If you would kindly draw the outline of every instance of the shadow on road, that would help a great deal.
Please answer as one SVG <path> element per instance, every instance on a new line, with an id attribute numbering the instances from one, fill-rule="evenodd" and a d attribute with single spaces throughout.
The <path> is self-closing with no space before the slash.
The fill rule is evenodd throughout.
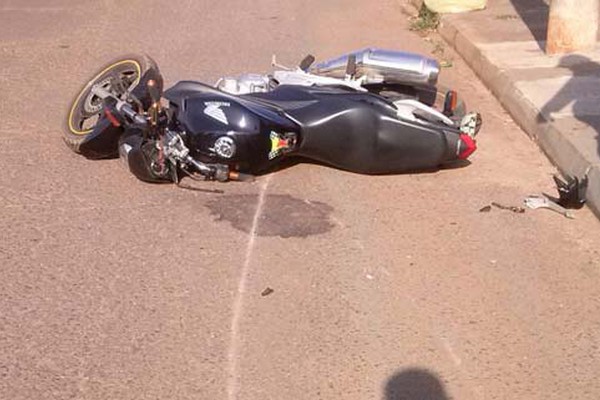
<path id="1" fill-rule="evenodd" d="M 401 371 L 393 375 L 387 382 L 385 388 L 385 400 L 449 400 L 442 383 L 436 375 L 424 369 L 418 368 L 410 368 Z"/>
<path id="2" fill-rule="evenodd" d="M 545 48 L 546 35 L 548 26 L 549 6 L 544 0 L 511 0 L 513 6 L 534 37 L 538 44 L 543 51 Z"/>
<path id="3" fill-rule="evenodd" d="M 310 159 L 299 156 L 295 156 L 293 157 L 285 158 L 273 167 L 258 174 L 259 176 L 271 174 L 291 168 L 301 164 L 307 164 L 321 166 L 323 167 L 336 169 L 353 173 L 354 172 L 332 166 L 320 161 Z M 466 168 L 473 163 L 469 160 L 455 160 L 436 167 L 424 168 L 412 170 L 407 170 L 400 172 L 383 173 L 379 174 L 372 174 L 379 176 L 388 176 L 412 174 L 419 174 L 423 175 L 436 173 L 442 170 L 452 170 Z"/>
<path id="4" fill-rule="evenodd" d="M 600 156 L 600 105 L 593 100 L 597 98 L 596 90 L 600 90 L 600 64 L 591 60 L 586 56 L 575 54 L 570 54 L 562 57 L 559 63 L 559 67 L 568 69 L 572 72 L 572 76 L 564 86 L 557 92 L 555 96 L 544 105 L 537 116 L 537 121 L 542 123 L 554 121 L 552 114 L 560 111 L 572 103 L 572 114 L 579 121 L 595 130 L 597 134 L 596 138 L 598 155 Z"/>

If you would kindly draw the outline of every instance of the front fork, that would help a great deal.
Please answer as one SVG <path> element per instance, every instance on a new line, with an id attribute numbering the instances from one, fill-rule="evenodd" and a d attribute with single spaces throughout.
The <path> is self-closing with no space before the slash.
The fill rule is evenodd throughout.
<path id="1" fill-rule="evenodd" d="M 189 155 L 189 150 L 178 133 L 168 129 L 169 119 L 160 102 L 161 94 L 155 81 L 150 79 L 147 84 L 152 103 L 147 112 L 137 111 L 127 102 L 118 98 L 114 95 L 101 87 L 96 87 L 92 89 L 97 96 L 112 103 L 110 107 L 105 107 L 105 114 L 114 126 L 119 126 L 125 121 L 117 119 L 112 113 L 112 109 L 142 131 L 144 141 L 150 140 L 156 142 L 156 158 L 151 161 L 150 167 L 153 174 L 162 179 L 167 178 L 171 172 L 168 163 L 170 162 L 174 167 L 181 166 L 185 171 L 189 168 L 201 174 L 205 179 L 225 182 L 229 180 L 251 180 L 251 175 L 241 174 L 230 170 L 229 166 L 224 164 L 207 164 L 196 160 Z M 177 172 L 172 175 L 177 181 Z"/>
<path id="2" fill-rule="evenodd" d="M 183 168 L 192 167 L 207 179 L 214 179 L 218 181 L 224 182 L 231 179 L 229 168 L 227 165 L 218 164 L 210 165 L 198 161 L 189 155 L 189 150 L 185 145 L 180 135 L 167 129 L 168 120 L 160 102 L 161 94 L 155 81 L 151 79 L 148 83 L 148 90 L 152 100 L 152 104 L 148 111 L 149 129 L 151 134 L 157 138 L 158 154 L 158 162 L 165 172 L 169 170 L 166 164 L 168 158 L 175 166 L 182 164 Z"/>

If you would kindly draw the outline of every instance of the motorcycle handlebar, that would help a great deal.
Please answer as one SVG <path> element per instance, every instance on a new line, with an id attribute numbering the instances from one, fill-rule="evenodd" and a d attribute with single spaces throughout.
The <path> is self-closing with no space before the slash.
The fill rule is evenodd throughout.
<path id="1" fill-rule="evenodd" d="M 148 122 L 146 118 L 142 115 L 136 112 L 129 104 L 122 101 L 119 101 L 116 106 L 117 110 L 125 115 L 131 119 L 135 123 L 139 125 L 145 126 Z"/>
<path id="2" fill-rule="evenodd" d="M 124 101 L 118 98 L 110 92 L 100 86 L 91 88 L 93 93 L 104 100 L 108 98 L 113 98 L 116 102 L 115 107 L 117 111 L 125 115 L 135 123 L 139 125 L 145 126 L 148 122 L 146 118 L 142 115 L 136 112 L 131 105 Z"/>
<path id="3" fill-rule="evenodd" d="M 139 125 L 143 125 L 144 126 L 148 124 L 148 120 L 142 115 L 137 112 L 128 104 L 124 102 L 123 102 L 120 108 L 119 109 L 119 105 L 117 105 L 117 110 L 118 110 L 129 117 L 132 121 Z"/>

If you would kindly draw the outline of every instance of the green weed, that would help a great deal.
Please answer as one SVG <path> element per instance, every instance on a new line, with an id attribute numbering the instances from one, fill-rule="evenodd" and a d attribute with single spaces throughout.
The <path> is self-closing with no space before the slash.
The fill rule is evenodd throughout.
<path id="1" fill-rule="evenodd" d="M 440 22 L 440 18 L 438 14 L 428 9 L 424 3 L 420 9 L 417 17 L 412 20 L 410 25 L 410 29 L 414 31 L 423 32 L 423 33 L 436 30 Z"/>

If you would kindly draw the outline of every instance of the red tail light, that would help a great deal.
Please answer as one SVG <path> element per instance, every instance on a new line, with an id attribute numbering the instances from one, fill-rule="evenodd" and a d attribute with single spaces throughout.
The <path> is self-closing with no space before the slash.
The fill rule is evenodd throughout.
<path id="1" fill-rule="evenodd" d="M 460 159 L 467 159 L 477 148 L 475 140 L 471 136 L 464 134 L 460 134 L 460 141 L 458 157 Z"/>

